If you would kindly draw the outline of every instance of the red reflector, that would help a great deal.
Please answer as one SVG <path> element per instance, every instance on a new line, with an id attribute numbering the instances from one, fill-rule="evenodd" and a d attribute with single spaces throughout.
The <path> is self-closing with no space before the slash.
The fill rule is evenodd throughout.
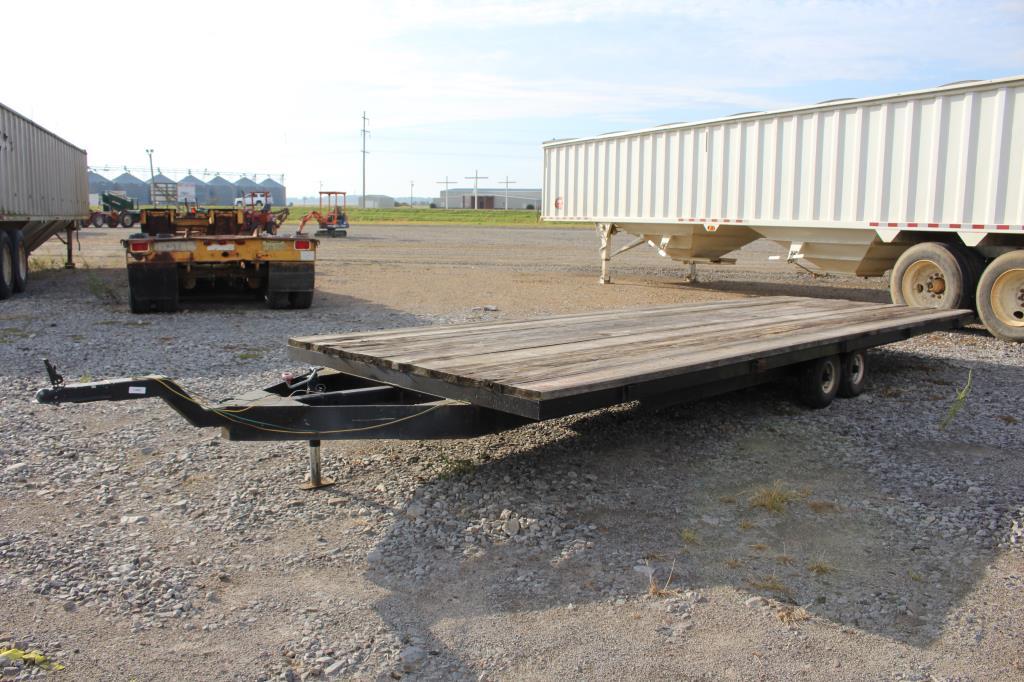
<path id="1" fill-rule="evenodd" d="M 296 240 L 294 243 L 294 248 L 298 250 L 308 250 L 312 247 L 311 241 L 307 240 Z"/>
<path id="2" fill-rule="evenodd" d="M 129 241 L 130 251 L 135 252 L 144 252 L 149 251 L 150 247 L 150 243 L 147 241 Z"/>

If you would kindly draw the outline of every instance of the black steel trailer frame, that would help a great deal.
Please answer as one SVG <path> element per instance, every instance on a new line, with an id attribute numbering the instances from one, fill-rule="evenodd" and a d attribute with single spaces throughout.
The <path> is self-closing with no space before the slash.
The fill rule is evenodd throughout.
<path id="1" fill-rule="evenodd" d="M 36 401 L 44 404 L 77 403 L 160 398 L 194 427 L 220 427 L 226 439 L 242 441 L 307 441 L 309 445 L 309 482 L 302 487 L 315 488 L 333 483 L 321 475 L 320 450 L 322 440 L 367 439 L 409 439 L 416 440 L 470 438 L 515 428 L 530 423 L 635 401 L 647 406 L 663 406 L 696 400 L 797 375 L 804 386 L 821 378 L 809 374 L 825 360 L 835 359 L 834 367 L 846 367 L 851 356 L 859 353 L 861 376 L 865 366 L 862 355 L 867 349 L 925 333 L 959 327 L 974 319 L 970 311 L 965 310 L 920 317 L 899 326 L 873 330 L 837 340 L 791 346 L 756 358 L 745 357 L 697 371 L 666 376 L 639 376 L 626 385 L 556 399 L 524 413 L 521 405 L 485 388 L 445 384 L 409 373 L 376 377 L 366 366 L 346 370 L 345 363 L 332 358 L 333 368 L 313 366 L 299 375 L 283 374 L 281 382 L 232 398 L 214 401 L 194 396 L 168 376 L 156 375 L 82 383 L 66 383 L 48 359 L 44 362 L 50 385 L 36 392 Z M 291 346 L 292 357 L 307 362 L 324 362 L 324 355 Z M 833 387 L 831 394 L 807 403 L 817 408 L 828 404 L 837 393 Z"/>

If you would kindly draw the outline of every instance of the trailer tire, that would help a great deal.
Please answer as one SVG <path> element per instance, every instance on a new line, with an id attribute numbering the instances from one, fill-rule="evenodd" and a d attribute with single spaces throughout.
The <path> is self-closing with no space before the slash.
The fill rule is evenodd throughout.
<path id="1" fill-rule="evenodd" d="M 800 367 L 798 378 L 798 395 L 801 402 L 808 407 L 815 409 L 820 409 L 828 406 L 837 395 L 841 381 L 841 362 L 838 355 L 822 357 L 805 363 Z"/>
<path id="2" fill-rule="evenodd" d="M 121 214 L 119 222 L 122 228 L 132 228 L 136 222 L 134 217 L 131 213 L 126 212 Z"/>
<path id="3" fill-rule="evenodd" d="M 287 309 L 290 305 L 290 301 L 289 292 L 275 291 L 269 291 L 265 293 L 265 301 L 268 308 L 273 309 Z"/>
<path id="4" fill-rule="evenodd" d="M 129 306 L 131 314 L 146 314 L 151 312 L 152 308 L 152 304 L 149 300 L 138 297 L 134 291 L 129 286 Z"/>
<path id="5" fill-rule="evenodd" d="M 310 291 L 299 291 L 289 293 L 290 307 L 296 309 L 307 309 L 311 307 L 314 292 Z"/>
<path id="6" fill-rule="evenodd" d="M 860 395 L 864 389 L 867 372 L 867 354 L 865 350 L 858 350 L 843 354 L 841 358 L 841 373 L 837 396 L 845 398 L 851 398 Z"/>
<path id="7" fill-rule="evenodd" d="M 14 272 L 15 268 L 14 261 L 15 260 L 12 239 L 7 231 L 0 230 L 0 300 L 6 299 L 13 295 L 14 291 Z"/>
<path id="8" fill-rule="evenodd" d="M 90 222 L 93 227 L 100 228 L 104 226 L 105 222 L 105 218 L 101 213 L 96 213 L 91 216 Z"/>
<path id="9" fill-rule="evenodd" d="M 28 251 L 24 241 L 24 237 L 21 230 L 16 230 L 11 232 L 13 259 L 14 257 L 14 272 L 13 289 L 14 293 L 20 293 L 25 291 L 27 287 L 28 271 Z"/>
<path id="10" fill-rule="evenodd" d="M 985 269 L 979 281 L 977 292 L 977 308 L 979 317 L 991 334 L 1002 340 L 1014 342 L 1024 342 L 1024 248 L 1002 254 L 991 262 Z"/>
<path id="11" fill-rule="evenodd" d="M 941 242 L 924 242 L 910 247 L 897 260 L 890 279 L 890 295 L 893 303 L 914 307 L 944 309 L 971 308 L 974 301 L 970 286 L 972 268 L 968 267 L 966 253 Z"/>

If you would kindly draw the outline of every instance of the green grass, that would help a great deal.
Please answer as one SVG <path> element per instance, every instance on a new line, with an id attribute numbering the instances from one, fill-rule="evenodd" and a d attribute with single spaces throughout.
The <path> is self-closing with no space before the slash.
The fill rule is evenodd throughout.
<path id="1" fill-rule="evenodd" d="M 448 225 L 475 225 L 541 227 L 592 226 L 592 223 L 551 223 L 539 221 L 539 212 L 534 210 L 442 209 L 432 209 L 424 207 L 411 208 L 407 207 L 380 209 L 362 209 L 350 206 L 347 210 L 349 222 L 354 226 L 369 224 L 406 224 L 410 223 Z M 289 217 L 285 224 L 297 224 L 303 215 L 313 210 L 317 210 L 318 206 L 297 205 L 289 207 Z"/>

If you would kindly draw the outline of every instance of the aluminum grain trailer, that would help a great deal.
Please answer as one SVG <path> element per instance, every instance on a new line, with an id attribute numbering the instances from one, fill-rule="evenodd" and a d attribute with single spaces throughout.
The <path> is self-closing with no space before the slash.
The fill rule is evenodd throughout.
<path id="1" fill-rule="evenodd" d="M 86 152 L 57 136 L 0 103 L 0 300 L 25 290 L 28 278 L 28 255 L 51 237 L 63 231 L 67 233 L 67 267 L 72 267 L 71 231 L 89 216 Z"/>
<path id="2" fill-rule="evenodd" d="M 835 101 L 769 113 L 748 113 L 697 123 L 685 123 L 544 144 L 543 220 L 595 222 L 601 239 L 602 283 L 610 282 L 608 264 L 614 254 L 647 243 L 662 255 L 688 264 L 728 262 L 725 254 L 763 237 L 789 247 L 789 261 L 806 260 L 824 271 L 879 277 L 889 270 L 892 301 L 920 307 L 974 308 L 995 337 L 1024 342 L 1024 77 L 967 82 L 902 94 Z M 635 238 L 613 254 L 612 236 L 620 230 Z"/>
<path id="3" fill-rule="evenodd" d="M 763 297 L 632 310 L 599 311 L 532 319 L 395 329 L 289 339 L 292 358 L 312 367 L 302 374 L 283 373 L 281 382 L 230 399 L 204 400 L 192 395 L 168 377 L 157 375 L 68 385 L 47 361 L 50 385 L 37 391 L 36 401 L 49 404 L 161 398 L 195 427 L 220 427 L 231 440 L 304 440 L 310 444 L 310 488 L 328 483 L 320 475 L 320 442 L 325 439 L 418 439 L 466 438 L 518 427 L 524 424 L 635 401 L 648 407 L 690 401 L 775 380 L 794 379 L 800 400 L 811 408 L 826 408 L 835 397 L 854 397 L 864 390 L 868 367 L 866 349 L 929 332 L 959 327 L 974 318 L 970 310 L 933 310 L 896 305 L 793 297 Z"/>

